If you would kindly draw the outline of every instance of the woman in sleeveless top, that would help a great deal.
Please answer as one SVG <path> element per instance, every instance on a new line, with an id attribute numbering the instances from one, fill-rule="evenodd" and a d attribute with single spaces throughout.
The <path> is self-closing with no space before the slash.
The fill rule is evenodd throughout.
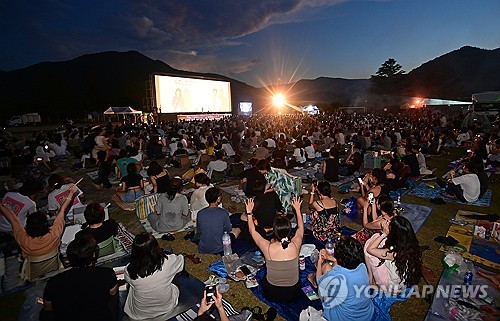
<path id="1" fill-rule="evenodd" d="M 279 216 L 275 219 L 274 226 L 274 237 L 272 241 L 265 240 L 256 230 L 253 220 L 249 217 L 248 222 L 249 231 L 253 239 L 262 252 L 266 260 L 267 271 L 266 275 L 261 281 L 260 285 L 262 288 L 264 297 L 271 301 L 282 302 L 294 302 L 300 295 L 301 283 L 299 277 L 299 267 L 298 258 L 302 242 L 304 231 L 304 226 L 301 213 L 301 207 L 302 201 L 298 198 L 293 198 L 292 205 L 297 215 L 297 230 L 294 237 L 291 239 L 291 222 L 284 216 Z M 246 206 L 247 215 L 251 216 L 254 207 L 254 203 L 253 199 L 247 199 Z"/>
<path id="2" fill-rule="evenodd" d="M 358 212 L 361 212 L 364 208 L 365 203 L 368 202 L 368 194 L 372 192 L 375 199 L 382 195 L 389 195 L 389 188 L 385 185 L 386 179 L 386 172 L 382 169 L 376 168 L 372 170 L 372 173 L 368 177 L 368 184 L 372 187 L 368 187 L 367 184 L 360 184 L 361 197 L 357 198 L 357 206 Z M 368 208 L 368 211 L 371 211 L 371 208 Z"/>
<path id="3" fill-rule="evenodd" d="M 314 237 L 319 240 L 325 241 L 329 238 L 334 238 L 337 233 L 340 233 L 341 229 L 337 203 L 331 196 L 331 188 L 329 182 L 324 181 L 317 184 L 312 184 L 309 201 L 309 206 L 311 210 L 309 227 L 313 232 Z M 314 201 L 314 196 L 317 191 L 318 196 L 318 200 Z"/>
<path id="4" fill-rule="evenodd" d="M 161 166 L 158 162 L 152 161 L 149 166 L 147 173 L 153 186 L 154 193 L 166 193 L 170 185 L 170 177 L 168 171 Z"/>

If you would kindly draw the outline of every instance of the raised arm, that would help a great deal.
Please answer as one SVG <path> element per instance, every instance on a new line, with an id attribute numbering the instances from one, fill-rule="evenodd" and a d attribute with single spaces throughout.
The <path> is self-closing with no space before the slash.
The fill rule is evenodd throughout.
<path id="1" fill-rule="evenodd" d="M 69 189 L 69 193 L 67 196 L 65 200 L 61 206 L 57 215 L 56 218 L 64 217 L 66 210 L 70 207 L 73 202 L 73 197 L 75 193 L 78 189 L 77 185 L 71 185 L 73 186 Z"/>
<path id="2" fill-rule="evenodd" d="M 269 243 L 269 241 L 265 239 L 256 231 L 252 213 L 254 206 L 254 201 L 251 197 L 245 202 L 246 208 L 248 226 L 250 234 L 258 247 L 260 248 L 263 253 L 267 254 L 267 250 L 268 250 L 267 246 Z"/>
<path id="3" fill-rule="evenodd" d="M 295 241 L 295 245 L 297 245 L 297 249 L 301 249 L 300 248 L 302 244 L 302 240 L 304 235 L 304 224 L 301 209 L 302 201 L 299 197 L 295 197 L 292 201 L 292 206 L 296 214 L 297 226 L 297 230 L 294 237 L 293 237 L 292 241 Z"/>

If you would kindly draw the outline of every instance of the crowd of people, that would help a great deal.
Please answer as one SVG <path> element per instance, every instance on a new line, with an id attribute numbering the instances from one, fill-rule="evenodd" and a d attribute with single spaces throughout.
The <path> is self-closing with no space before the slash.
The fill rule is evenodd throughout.
<path id="1" fill-rule="evenodd" d="M 482 198 L 489 183 L 484 170 L 500 165 L 500 140 L 495 132 L 483 133 L 480 126 L 461 129 L 458 120 L 424 110 L 404 115 L 325 113 L 314 116 L 294 115 L 261 115 L 189 122 L 131 123 L 91 127 L 68 126 L 53 131 L 33 133 L 32 138 L 24 141 L 0 133 L 0 154 L 23 166 L 17 185 L 5 186 L 1 204 L 0 228 L 4 253 L 21 252 L 23 279 L 32 280 L 62 267 L 59 250 L 65 224 L 75 219 L 77 213 L 84 212 L 85 224 L 66 249 L 67 260 L 73 268 L 50 279 L 44 293 L 43 320 L 116 320 L 120 314 L 116 297 L 118 282 L 112 270 L 94 266 L 102 244 L 117 233 L 117 222 L 105 218 L 104 206 L 86 199 L 84 193 L 72 179 L 56 173 L 62 161 L 72 161 L 72 170 L 96 167 L 98 176 L 92 181 L 97 187 L 112 188 L 111 177 L 120 181 L 114 192 L 124 202 L 133 202 L 144 195 L 158 194 L 156 205 L 148 217 L 151 227 L 167 240 L 173 240 L 172 233 L 181 229 L 189 222 L 196 222 L 196 234 L 192 237 L 200 254 L 223 254 L 222 236 L 227 233 L 233 241 L 239 237 L 255 244 L 265 257 L 267 272 L 260 285 L 266 298 L 272 301 L 293 302 L 301 293 L 298 263 L 304 233 L 310 233 L 318 242 L 335 241 L 335 253 L 320 252 L 316 273 L 309 278 L 323 299 L 323 316 L 328 320 L 371 320 L 375 312 L 372 301 L 367 297 L 355 297 L 352 291 L 337 305 L 327 284 L 340 276 L 347 281 L 347 286 L 364 285 L 395 295 L 418 283 L 421 277 L 422 254 L 410 221 L 398 214 L 389 192 L 407 187 L 411 178 L 437 179 L 426 165 L 426 155 L 445 154 L 447 148 L 461 146 L 467 151 L 454 170 L 450 171 L 448 181 L 436 181 L 449 195 L 466 203 Z M 130 262 L 124 270 L 128 293 L 123 311 L 130 320 L 156 319 L 168 314 L 177 304 L 179 289 L 172 281 L 185 268 L 182 255 L 165 254 L 154 237 L 146 232 L 135 236 Z M 332 197 L 331 183 L 356 175 L 351 193 L 359 193 L 355 207 L 362 216 L 363 228 L 352 237 L 341 236 L 339 202 Z M 215 185 L 227 179 L 239 180 L 238 188 L 248 197 L 240 226 L 232 226 L 226 204 L 222 204 L 222 190 Z M 311 179 L 307 211 L 303 208 L 293 171 L 315 166 L 318 172 Z M 362 165 L 367 152 L 384 156 L 385 164 L 364 172 Z M 181 190 L 192 178 L 195 190 L 188 198 Z M 204 168 L 185 180 L 182 171 Z M 73 309 L 68 300 L 80 302 L 85 309 Z M 79 296 L 69 296 L 64 289 L 69 286 Z M 210 306 L 204 296 L 200 310 Z M 309 219 L 306 228 L 302 214 L 305 210 Z M 216 294 L 215 305 L 220 308 L 220 296 Z M 292 220 L 298 225 L 292 230 Z"/>

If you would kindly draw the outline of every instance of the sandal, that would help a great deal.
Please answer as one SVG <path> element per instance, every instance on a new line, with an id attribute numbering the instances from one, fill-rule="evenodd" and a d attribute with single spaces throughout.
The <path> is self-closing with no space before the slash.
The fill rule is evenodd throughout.
<path id="1" fill-rule="evenodd" d="M 193 231 L 188 232 L 183 238 L 186 240 L 188 240 L 192 239 L 195 234 L 195 232 Z"/>
<path id="2" fill-rule="evenodd" d="M 193 254 L 194 255 L 187 254 L 182 254 L 185 258 L 189 259 L 192 263 L 196 264 L 200 264 L 201 263 L 201 259 L 195 256 L 197 255 Z"/>
<path id="3" fill-rule="evenodd" d="M 255 320 L 264 320 L 264 315 L 262 313 L 262 308 L 259 306 L 255 306 L 255 307 L 251 309 L 252 315 Z"/>
<path id="4" fill-rule="evenodd" d="M 276 309 L 274 307 L 270 307 L 266 313 L 264 314 L 263 315 L 263 320 L 266 320 L 271 321 L 275 320 L 275 319 L 277 315 Z"/>

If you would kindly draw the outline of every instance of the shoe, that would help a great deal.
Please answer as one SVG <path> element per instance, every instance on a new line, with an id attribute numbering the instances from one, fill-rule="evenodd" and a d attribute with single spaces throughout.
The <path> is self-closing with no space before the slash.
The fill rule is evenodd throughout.
<path id="1" fill-rule="evenodd" d="M 164 234 L 161 238 L 162 240 L 169 241 L 174 241 L 175 239 L 176 238 L 172 235 L 168 233 L 166 234 Z"/>
<path id="2" fill-rule="evenodd" d="M 270 307 L 268 311 L 264 314 L 263 315 L 263 320 L 267 320 L 271 321 L 275 320 L 275 319 L 277 315 L 276 309 L 274 307 Z"/>
<path id="3" fill-rule="evenodd" d="M 195 232 L 193 231 L 188 232 L 183 238 L 186 240 L 188 240 L 192 239 L 195 234 Z"/>
<path id="4" fill-rule="evenodd" d="M 435 241 L 444 245 L 449 246 L 454 246 L 458 244 L 459 242 L 454 238 L 450 236 L 445 237 L 441 236 L 438 236 L 434 238 L 434 242 Z"/>

